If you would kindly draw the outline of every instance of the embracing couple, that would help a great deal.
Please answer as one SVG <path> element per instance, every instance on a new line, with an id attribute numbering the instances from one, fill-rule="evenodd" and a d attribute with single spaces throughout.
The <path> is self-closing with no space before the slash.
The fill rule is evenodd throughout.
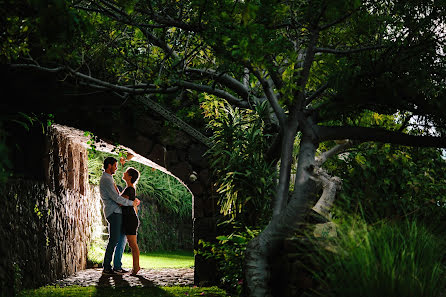
<path id="1" fill-rule="evenodd" d="M 104 214 L 108 224 L 109 237 L 103 262 L 103 275 L 112 275 L 128 273 L 129 271 L 123 269 L 121 261 L 127 239 L 132 252 L 133 262 L 133 268 L 131 274 L 136 275 L 140 269 L 139 262 L 139 248 L 137 244 L 137 229 L 139 224 L 139 220 L 137 214 L 137 207 L 140 203 L 140 200 L 136 198 L 136 192 L 135 187 L 140 175 L 138 171 L 131 167 L 125 171 L 122 178 L 126 183 L 126 187 L 121 193 L 118 189 L 113 179 L 113 176 L 117 169 L 118 164 L 116 159 L 112 157 L 108 157 L 104 159 L 104 171 L 99 184 L 101 199 L 102 197 Z M 122 157 L 120 162 L 123 166 L 125 161 Z M 111 264 L 113 256 L 113 269 Z M 131 155 L 126 158 L 131 158 Z"/>

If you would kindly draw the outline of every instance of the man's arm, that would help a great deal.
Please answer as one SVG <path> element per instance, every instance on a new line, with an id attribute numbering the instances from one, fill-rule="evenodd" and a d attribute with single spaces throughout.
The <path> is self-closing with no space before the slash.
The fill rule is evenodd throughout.
<path id="1" fill-rule="evenodd" d="M 115 189 L 113 183 L 110 179 L 107 178 L 102 181 L 103 182 L 101 186 L 103 187 L 103 190 L 105 194 L 117 203 L 122 205 L 125 206 L 132 206 L 134 202 L 128 199 L 126 199 L 120 196 Z"/>

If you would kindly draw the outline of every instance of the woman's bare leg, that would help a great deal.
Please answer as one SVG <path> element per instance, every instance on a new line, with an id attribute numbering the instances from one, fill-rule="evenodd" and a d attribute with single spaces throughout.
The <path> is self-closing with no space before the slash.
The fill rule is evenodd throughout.
<path id="1" fill-rule="evenodd" d="M 127 235 L 127 239 L 130 247 L 131 249 L 133 261 L 133 269 L 132 274 L 136 274 L 140 269 L 139 260 L 140 253 L 139 248 L 137 242 L 137 236 L 135 235 Z"/>

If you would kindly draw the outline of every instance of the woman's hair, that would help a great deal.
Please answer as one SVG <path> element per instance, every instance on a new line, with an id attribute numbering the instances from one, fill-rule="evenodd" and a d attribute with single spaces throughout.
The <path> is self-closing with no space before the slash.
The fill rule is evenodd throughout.
<path id="1" fill-rule="evenodd" d="M 135 186 L 138 180 L 140 175 L 139 171 L 132 167 L 130 167 L 127 169 L 127 173 L 130 175 L 131 179 L 131 181 Z"/>

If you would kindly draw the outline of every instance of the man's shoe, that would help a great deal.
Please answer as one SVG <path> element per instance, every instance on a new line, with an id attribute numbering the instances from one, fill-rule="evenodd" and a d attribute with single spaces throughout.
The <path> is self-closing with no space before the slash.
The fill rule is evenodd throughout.
<path id="1" fill-rule="evenodd" d="M 103 269 L 102 274 L 105 275 L 112 275 L 112 276 L 117 274 L 117 273 L 113 271 L 115 270 L 109 269 Z"/>
<path id="2" fill-rule="evenodd" d="M 119 274 L 126 274 L 130 272 L 129 270 L 126 270 L 122 268 L 118 269 L 113 269 L 114 273 Z"/>

